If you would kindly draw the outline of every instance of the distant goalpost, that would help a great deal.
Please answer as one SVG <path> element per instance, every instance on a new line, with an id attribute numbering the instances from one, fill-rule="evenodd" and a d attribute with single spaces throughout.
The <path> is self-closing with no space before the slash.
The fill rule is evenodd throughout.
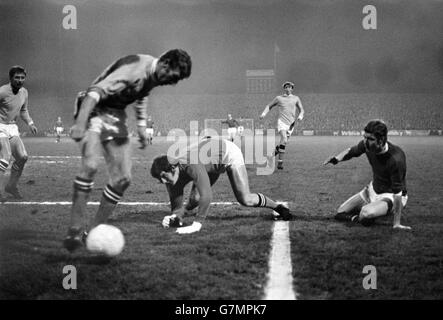
<path id="1" fill-rule="evenodd" d="M 219 135 L 224 136 L 228 136 L 228 125 L 221 122 L 227 120 L 226 119 L 204 119 L 204 129 L 205 135 L 210 135 L 211 131 L 212 133 L 216 132 Z M 239 126 L 243 126 L 244 132 L 243 130 L 243 135 L 250 136 L 254 135 L 254 119 L 236 119 Z M 239 133 L 237 130 L 237 136 Z"/>

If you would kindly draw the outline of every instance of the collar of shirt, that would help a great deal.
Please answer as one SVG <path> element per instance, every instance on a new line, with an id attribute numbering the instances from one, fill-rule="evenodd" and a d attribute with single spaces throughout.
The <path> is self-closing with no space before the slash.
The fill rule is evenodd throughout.
<path id="1" fill-rule="evenodd" d="M 157 58 L 156 57 L 152 63 L 150 70 L 150 75 L 154 75 L 158 62 L 159 59 Z"/>
<path id="2" fill-rule="evenodd" d="M 376 155 L 380 155 L 385 153 L 388 152 L 389 148 L 389 146 L 387 142 L 386 141 L 384 148 L 383 146 L 383 150 Z"/>

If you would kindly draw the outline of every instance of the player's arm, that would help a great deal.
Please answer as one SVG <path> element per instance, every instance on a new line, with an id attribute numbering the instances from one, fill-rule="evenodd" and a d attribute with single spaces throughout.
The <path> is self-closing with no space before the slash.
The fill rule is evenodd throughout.
<path id="1" fill-rule="evenodd" d="M 86 129 L 88 120 L 91 113 L 100 100 L 101 98 L 100 94 L 95 90 L 91 90 L 86 93 L 82 101 L 78 110 L 76 110 L 74 115 L 75 121 L 73 126 L 71 130 L 71 137 L 76 141 L 80 141 L 84 136 Z"/>
<path id="2" fill-rule="evenodd" d="M 174 227 L 178 227 L 182 225 L 182 221 L 184 213 L 183 208 L 183 188 L 182 184 L 173 186 L 167 184 L 166 187 L 169 195 L 171 210 L 171 214 L 164 217 L 162 221 L 162 224 L 164 228 Z"/>
<path id="3" fill-rule="evenodd" d="M 20 116 L 24 122 L 28 125 L 32 133 L 35 134 L 37 133 L 37 129 L 32 119 L 29 114 L 28 107 L 28 96 L 26 95 L 25 101 L 20 110 Z"/>
<path id="4" fill-rule="evenodd" d="M 140 148 L 143 149 L 146 147 L 147 133 L 146 135 L 147 122 L 146 124 L 147 117 L 148 95 L 143 98 L 138 100 L 134 106 L 135 110 L 136 118 L 137 130 L 139 139 L 141 146 Z"/>
<path id="5" fill-rule="evenodd" d="M 401 218 L 403 206 L 402 199 L 402 177 L 405 172 L 405 168 L 400 164 L 396 164 L 391 170 L 391 179 L 392 187 L 394 194 L 394 201 L 392 210 L 393 214 L 393 228 L 396 229 L 410 230 L 412 228 L 408 226 L 401 225 Z"/>
<path id="6" fill-rule="evenodd" d="M 187 170 L 188 175 L 192 178 L 194 183 L 200 196 L 199 201 L 198 215 L 199 220 L 194 220 L 193 224 L 189 226 L 177 229 L 177 233 L 181 234 L 185 234 L 192 233 L 200 231 L 202 225 L 201 221 L 204 220 L 208 212 L 209 208 L 212 198 L 212 192 L 209 175 L 207 173 L 204 165 L 200 164 L 193 165 L 191 164 Z"/>
<path id="7" fill-rule="evenodd" d="M 297 107 L 299 111 L 299 115 L 297 119 L 299 120 L 303 120 L 305 111 L 304 110 L 303 106 L 299 97 L 296 104 L 296 108 Z"/>
<path id="8" fill-rule="evenodd" d="M 264 110 L 260 116 L 260 119 L 264 119 L 270 110 L 276 105 L 277 105 L 277 98 L 273 98 L 275 99 L 270 103 L 267 105 L 266 106 Z"/>
<path id="9" fill-rule="evenodd" d="M 338 154 L 327 159 L 323 164 L 324 165 L 328 165 L 326 164 L 330 163 L 334 165 L 338 164 L 339 162 L 346 161 L 350 159 L 355 157 L 359 157 L 361 155 L 365 152 L 365 148 L 364 143 L 362 140 L 358 145 L 348 148 L 344 150 Z"/>

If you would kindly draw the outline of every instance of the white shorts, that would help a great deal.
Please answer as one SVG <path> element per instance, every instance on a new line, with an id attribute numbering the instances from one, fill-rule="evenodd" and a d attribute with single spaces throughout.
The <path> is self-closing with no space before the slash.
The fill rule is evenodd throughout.
<path id="1" fill-rule="evenodd" d="M 226 148 L 222 161 L 222 163 L 227 167 L 245 165 L 243 155 L 241 150 L 237 145 L 232 142 L 228 140 L 225 140 Z"/>
<path id="2" fill-rule="evenodd" d="M 290 124 L 287 124 L 280 119 L 278 119 L 277 124 L 277 128 L 278 132 L 283 131 L 281 130 L 288 131 L 290 128 Z"/>
<path id="3" fill-rule="evenodd" d="M 155 134 L 154 133 L 154 129 L 152 128 L 146 128 L 146 134 L 151 135 Z"/>
<path id="4" fill-rule="evenodd" d="M 56 127 L 56 132 L 57 134 L 61 134 L 64 130 L 64 128 L 62 127 Z"/>
<path id="5" fill-rule="evenodd" d="M 20 136 L 18 129 L 18 126 L 15 124 L 6 124 L 0 123 L 0 138 L 6 138 L 10 139 L 15 136 Z"/>
<path id="6" fill-rule="evenodd" d="M 125 138 L 129 137 L 128 129 L 126 121 L 127 117 L 124 109 L 113 109 L 111 110 L 107 109 L 106 112 L 101 113 L 91 118 L 89 122 L 88 130 L 100 134 L 102 141 L 108 140 L 112 140 L 114 138 Z"/>
<path id="7" fill-rule="evenodd" d="M 394 193 L 386 193 L 378 194 L 374 191 L 372 180 L 360 193 L 361 198 L 368 204 L 373 202 L 378 201 L 385 199 L 390 200 L 393 205 L 394 201 Z M 406 196 L 402 196 L 402 202 L 404 208 L 407 205 L 408 195 L 404 195 Z"/>
<path id="8" fill-rule="evenodd" d="M 229 128 L 228 127 L 228 132 L 229 136 L 234 135 L 237 133 L 237 128 L 233 127 Z"/>

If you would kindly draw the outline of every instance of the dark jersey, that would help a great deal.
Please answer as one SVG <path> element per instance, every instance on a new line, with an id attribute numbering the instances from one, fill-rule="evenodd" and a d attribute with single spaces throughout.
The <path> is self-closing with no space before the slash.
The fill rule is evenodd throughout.
<path id="1" fill-rule="evenodd" d="M 56 122 L 55 126 L 58 127 L 63 127 L 63 122 L 61 121 L 56 121 Z"/>
<path id="2" fill-rule="evenodd" d="M 365 153 L 373 170 L 373 185 L 374 189 L 377 194 L 386 193 L 397 193 L 402 192 L 404 196 L 407 192 L 406 183 L 406 158 L 405 154 L 401 148 L 387 141 L 388 147 L 388 151 L 381 154 L 377 154 L 367 151 L 364 141 L 362 140 L 355 146 L 351 148 L 346 158 L 349 159 L 353 157 L 358 157 L 364 153 Z"/>
<path id="3" fill-rule="evenodd" d="M 224 123 L 228 124 L 229 129 L 230 128 L 234 128 L 237 127 L 238 123 L 235 119 L 228 119 L 221 122 Z"/>

